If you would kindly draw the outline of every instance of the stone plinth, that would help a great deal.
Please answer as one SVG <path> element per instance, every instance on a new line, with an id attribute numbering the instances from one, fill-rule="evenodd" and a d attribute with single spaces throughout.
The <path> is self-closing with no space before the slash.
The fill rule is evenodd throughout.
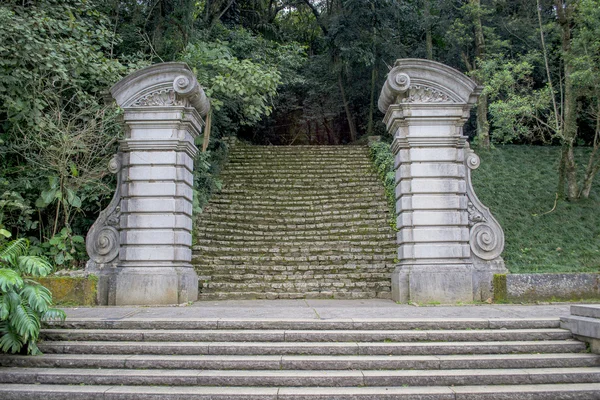
<path id="1" fill-rule="evenodd" d="M 384 121 L 394 138 L 392 149 L 395 155 L 398 241 L 398 265 L 392 277 L 392 295 L 394 300 L 401 301 L 454 303 L 488 299 L 492 295 L 491 286 L 493 274 L 507 272 L 500 256 L 504 245 L 503 232 L 486 207 L 477 199 L 471 184 L 470 171 L 479 165 L 479 158 L 470 150 L 462 129 L 480 92 L 478 85 L 463 74 L 445 65 L 428 60 L 404 59 L 396 62 L 385 83 L 379 99 L 379 108 L 385 115 Z"/>
<path id="2" fill-rule="evenodd" d="M 202 131 L 204 123 L 202 118 L 208 111 L 210 103 L 187 65 L 180 63 L 164 63 L 149 67 L 128 76 L 111 88 L 111 94 L 122 109 L 126 136 L 120 143 L 120 152 L 111 160 L 110 170 L 118 174 L 118 187 L 112 202 L 102 213 L 87 235 L 87 247 L 90 261 L 87 268 L 100 275 L 99 294 L 101 303 L 111 305 L 154 304 L 176 304 L 196 300 L 198 295 L 198 278 L 191 264 L 193 179 L 193 167 L 197 149 L 193 141 Z"/>

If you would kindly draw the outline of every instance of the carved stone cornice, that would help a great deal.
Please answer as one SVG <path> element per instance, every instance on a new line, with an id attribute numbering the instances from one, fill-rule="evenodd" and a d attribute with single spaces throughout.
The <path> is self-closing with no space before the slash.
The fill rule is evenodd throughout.
<path id="1" fill-rule="evenodd" d="M 379 97 L 378 106 L 381 112 L 386 113 L 389 107 L 394 104 L 425 104 L 429 103 L 444 104 L 457 104 L 474 105 L 481 89 L 475 82 L 460 72 L 446 65 L 429 60 L 415 59 L 401 59 L 396 61 L 394 68 L 389 72 Z"/>
<path id="2" fill-rule="evenodd" d="M 110 90 L 118 105 L 125 109 L 133 107 L 153 107 L 176 106 L 193 107 L 201 116 L 205 116 L 210 109 L 209 100 L 189 67 L 184 63 L 162 63 L 147 67 L 128 76 L 113 86 Z"/>

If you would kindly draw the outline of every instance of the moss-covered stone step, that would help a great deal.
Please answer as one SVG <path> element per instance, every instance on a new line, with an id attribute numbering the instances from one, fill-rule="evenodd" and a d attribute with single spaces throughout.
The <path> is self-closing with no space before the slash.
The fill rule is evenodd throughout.
<path id="1" fill-rule="evenodd" d="M 200 252 L 204 255 L 229 254 L 234 255 L 238 253 L 249 255 L 254 255 L 258 254 L 263 255 L 267 254 L 278 255 L 309 255 L 313 256 L 322 255 L 351 254 L 380 254 L 389 255 L 394 253 L 395 246 L 373 246 L 369 247 L 347 246 L 340 247 L 333 245 L 325 245 L 317 243 L 301 247 L 297 246 L 249 247 L 241 243 L 237 246 L 228 246 L 213 244 L 193 246 L 193 250 Z"/>
<path id="2" fill-rule="evenodd" d="M 389 226 L 371 226 L 363 224 L 358 224 L 355 226 L 332 227 L 325 229 L 319 227 L 298 229 L 286 230 L 282 235 L 281 231 L 275 231 L 267 226 L 253 226 L 250 230 L 235 224 L 230 226 L 212 225 L 200 225 L 195 228 L 198 234 L 210 233 L 219 234 L 228 234 L 249 236 L 253 236 L 260 239 L 267 237 L 281 237 L 281 241 L 291 240 L 295 237 L 324 237 L 330 240 L 349 238 L 369 238 L 372 234 L 381 235 L 389 235 L 391 241 L 394 237 Z"/>
<path id="3" fill-rule="evenodd" d="M 321 217 L 350 215 L 358 213 L 383 213 L 387 218 L 388 210 L 385 205 L 373 203 L 373 205 L 365 207 L 348 209 L 331 206 L 326 208 L 314 209 L 308 209 L 305 207 L 300 207 L 288 206 L 288 207 L 273 205 L 271 207 L 253 206 L 249 205 L 247 206 L 236 204 L 220 204 L 214 203 L 204 208 L 203 214 L 213 214 L 217 215 L 221 214 L 236 215 L 255 215 L 259 216 L 270 215 L 274 215 L 295 218 Z"/>
<path id="4" fill-rule="evenodd" d="M 255 238 L 251 241 L 245 241 L 243 236 L 233 237 L 230 236 L 228 239 L 220 238 L 210 238 L 212 239 L 200 238 L 196 239 L 195 244 L 202 246 L 206 246 L 213 247 L 217 246 L 228 247 L 236 247 L 271 248 L 271 246 L 276 246 L 279 248 L 304 248 L 311 246 L 317 245 L 335 249 L 340 248 L 356 247 L 363 248 L 371 248 L 385 246 L 394 249 L 397 247 L 392 243 L 391 244 L 386 236 L 381 240 L 338 240 L 340 239 L 325 241 L 326 240 L 312 238 L 303 240 L 291 240 L 283 241 L 267 240 L 259 240 Z"/>
<path id="5" fill-rule="evenodd" d="M 363 210 L 362 212 L 358 212 L 343 214 L 318 214 L 299 217 L 291 215 L 274 215 L 235 213 L 217 213 L 207 212 L 202 217 L 202 222 L 207 223 L 213 222 L 218 223 L 227 221 L 230 222 L 238 222 L 248 224 L 281 225 L 287 225 L 291 224 L 300 225 L 320 225 L 325 228 L 324 224 L 332 224 L 344 221 L 357 221 L 366 224 L 370 224 L 373 220 L 379 223 L 386 223 L 388 215 L 386 211 L 373 212 L 370 210 Z"/>

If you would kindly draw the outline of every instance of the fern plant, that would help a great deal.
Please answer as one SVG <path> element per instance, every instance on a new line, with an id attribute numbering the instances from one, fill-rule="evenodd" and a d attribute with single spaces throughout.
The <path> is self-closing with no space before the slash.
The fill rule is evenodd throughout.
<path id="1" fill-rule="evenodd" d="M 52 308 L 52 297 L 49 290 L 30 278 L 44 277 L 52 271 L 52 265 L 43 257 L 29 255 L 29 242 L 25 239 L 17 239 L 8 242 L 0 247 L 0 349 L 4 352 L 16 353 L 26 349 L 28 354 L 41 354 L 37 344 L 42 321 L 57 320 L 64 320 L 66 316 L 64 311 Z"/>

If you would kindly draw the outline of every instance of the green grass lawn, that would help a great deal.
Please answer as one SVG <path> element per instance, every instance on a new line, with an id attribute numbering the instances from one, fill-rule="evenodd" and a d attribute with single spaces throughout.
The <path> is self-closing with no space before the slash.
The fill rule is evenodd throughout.
<path id="1" fill-rule="evenodd" d="M 600 272 L 600 174 L 596 179 L 589 199 L 571 203 L 565 201 L 559 202 L 555 210 L 547 214 L 553 207 L 557 184 L 557 169 L 560 147 L 521 146 L 506 145 L 487 151 L 475 148 L 476 153 L 481 157 L 481 166 L 472 173 L 475 191 L 482 202 L 488 207 L 504 229 L 506 242 L 503 256 L 507 267 L 512 273 L 537 272 Z M 585 163 L 590 149 L 577 148 L 575 152 L 579 163 Z M 581 179 L 583 169 L 579 173 Z"/>

